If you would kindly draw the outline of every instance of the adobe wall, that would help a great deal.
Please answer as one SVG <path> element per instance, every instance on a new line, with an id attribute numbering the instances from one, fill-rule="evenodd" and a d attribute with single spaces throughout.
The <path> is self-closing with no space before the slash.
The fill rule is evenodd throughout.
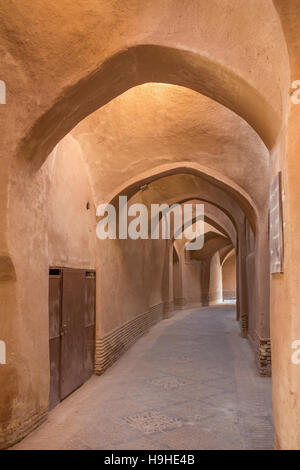
<path id="1" fill-rule="evenodd" d="M 67 136 L 54 150 L 45 163 L 49 180 L 49 190 L 47 200 L 48 238 L 48 248 L 49 266 L 56 266 L 89 269 L 96 269 L 96 233 L 95 229 L 96 225 L 95 206 L 85 163 L 82 158 L 81 151 L 76 142 L 72 140 L 71 136 Z"/>
<path id="2" fill-rule="evenodd" d="M 295 350 L 292 347 L 293 342 L 300 339 L 300 324 L 299 307 L 300 303 L 299 280 L 300 249 L 299 238 L 300 219 L 299 215 L 300 195 L 300 164 L 299 159 L 300 137 L 300 105 L 292 102 L 291 98 L 296 89 L 292 88 L 293 81 L 300 79 L 300 40 L 299 36 L 300 18 L 300 6 L 298 1 L 288 0 L 284 3 L 277 0 L 273 0 L 281 19 L 289 55 L 289 82 L 285 92 L 289 100 L 288 112 L 285 116 L 285 125 L 276 147 L 272 154 L 272 167 L 271 184 L 280 169 L 283 174 L 284 261 L 283 272 L 271 276 L 271 324 L 273 391 L 273 403 L 275 430 L 275 445 L 277 449 L 300 449 L 300 443 L 300 365 L 292 363 L 292 355 Z"/>
<path id="3" fill-rule="evenodd" d="M 200 261 L 192 260 L 184 262 L 184 277 L 183 275 L 184 289 L 185 297 L 188 305 L 191 304 L 201 304 L 202 300 L 201 283 L 201 272 L 202 266 Z"/>
<path id="4" fill-rule="evenodd" d="M 16 293 L 22 301 L 21 305 L 8 305 L 16 333 L 21 336 L 10 336 L 6 339 L 8 359 L 8 367 L 4 367 L 1 374 L 0 437 L 0 448 L 20 438 L 39 424 L 46 418 L 48 406 L 50 370 L 49 365 L 49 333 L 48 286 L 49 270 L 50 266 L 94 269 L 96 265 L 95 246 L 95 208 L 85 165 L 78 147 L 71 138 L 66 138 L 51 154 L 33 181 L 29 182 L 24 173 L 23 178 L 15 179 L 11 184 L 11 192 L 19 192 L 18 203 L 15 197 L 13 206 L 16 225 L 20 224 L 20 235 L 12 240 L 15 256 L 22 256 L 15 264 L 17 268 L 15 274 L 17 282 L 11 281 L 11 290 L 17 288 Z M 16 368 L 11 378 L 2 382 L 3 377 L 2 373 L 12 373 L 10 362 L 12 357 L 16 357 L 24 373 L 21 387 L 15 377 L 20 375 Z M 5 298 L 11 293 L 6 282 Z M 35 311 L 39 312 L 38 316 L 33 315 Z M 2 398 L 6 399 L 2 405 Z M 20 190 L 23 184 L 24 191 Z"/>

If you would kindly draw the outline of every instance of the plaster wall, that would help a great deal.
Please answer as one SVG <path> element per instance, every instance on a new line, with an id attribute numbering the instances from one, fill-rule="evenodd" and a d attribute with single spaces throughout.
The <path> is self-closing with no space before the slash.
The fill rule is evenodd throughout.
<path id="1" fill-rule="evenodd" d="M 59 144 L 46 161 L 45 165 L 49 180 L 49 190 L 47 200 L 48 232 L 48 248 L 49 266 L 58 266 L 88 269 L 95 269 L 96 265 L 96 225 L 95 206 L 85 163 L 82 157 L 81 150 L 76 141 L 69 136 Z"/>
<path id="2" fill-rule="evenodd" d="M 186 298 L 184 297 L 183 276 L 183 258 L 182 253 L 177 254 L 176 248 L 174 243 L 173 260 L 173 286 L 174 308 L 178 309 L 182 308 L 186 303 Z"/>
<path id="3" fill-rule="evenodd" d="M 106 240 L 98 242 L 99 264 L 100 277 L 98 278 L 99 298 L 100 305 L 97 309 L 97 335 L 103 335 L 131 320 L 137 316 L 148 311 L 150 307 L 162 304 L 163 300 L 162 291 L 164 260 L 166 244 L 163 240 L 131 240 Z"/>
<path id="4" fill-rule="evenodd" d="M 299 238 L 300 219 L 299 215 L 300 193 L 300 176 L 299 156 L 300 136 L 299 132 L 300 124 L 300 111 L 299 106 L 290 101 L 288 112 L 285 116 L 285 125 L 283 129 L 273 156 L 273 170 L 271 178 L 271 183 L 280 169 L 283 173 L 283 186 L 284 192 L 283 207 L 284 229 L 284 263 L 283 272 L 271 276 L 271 330 L 272 352 L 273 396 L 274 419 L 276 432 L 275 443 L 277 449 L 300 449 L 300 411 L 299 407 L 300 395 L 300 366 L 292 363 L 293 342 L 300 339 L 299 307 L 300 303 L 299 282 L 300 249 Z M 277 9 L 282 23 L 289 55 L 289 70 L 290 76 L 289 85 L 286 90 L 288 97 L 296 90 L 290 88 L 293 82 L 300 79 L 300 41 L 299 37 L 300 17 L 300 6 L 298 1 L 288 0 L 283 3 L 278 0 L 274 0 Z"/>
<path id="5" fill-rule="evenodd" d="M 187 301 L 187 304 L 200 304 L 202 299 L 201 294 L 201 261 L 189 261 L 184 263 L 184 287 L 185 297 Z"/>

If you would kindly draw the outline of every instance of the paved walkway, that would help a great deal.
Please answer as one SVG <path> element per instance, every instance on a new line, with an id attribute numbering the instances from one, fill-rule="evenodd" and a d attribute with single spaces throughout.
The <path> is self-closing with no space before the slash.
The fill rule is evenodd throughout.
<path id="1" fill-rule="evenodd" d="M 172 318 L 161 322 L 142 338 L 113 366 L 101 377 L 94 377 L 59 405 L 50 413 L 48 421 L 15 447 L 15 449 L 171 449 L 271 449 L 273 445 L 273 435 L 271 401 L 271 379 L 259 377 L 256 372 L 253 356 L 248 341 L 240 338 L 233 305 L 179 312 Z"/>

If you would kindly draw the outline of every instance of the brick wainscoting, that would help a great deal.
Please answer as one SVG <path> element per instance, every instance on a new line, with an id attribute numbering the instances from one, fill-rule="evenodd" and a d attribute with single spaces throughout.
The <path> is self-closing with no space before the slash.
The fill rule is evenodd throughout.
<path id="1" fill-rule="evenodd" d="M 263 339 L 256 334 L 254 339 L 250 337 L 249 338 L 255 353 L 257 367 L 258 371 L 261 376 L 270 377 L 272 374 L 271 348 L 271 341 L 269 338 Z"/>
<path id="2" fill-rule="evenodd" d="M 271 368 L 272 364 L 271 359 L 271 340 L 269 339 L 259 339 L 257 351 L 257 363 L 259 370 L 260 375 L 263 376 L 271 376 L 272 371 Z"/>
<path id="3" fill-rule="evenodd" d="M 242 312 L 240 315 L 240 321 L 241 335 L 243 338 L 247 338 L 248 334 L 248 314 Z"/>
<path id="4" fill-rule="evenodd" d="M 146 312 L 138 316 L 132 320 L 106 334 L 103 337 L 96 339 L 95 371 L 96 374 L 100 375 L 116 361 L 120 358 L 120 357 L 131 345 L 135 343 L 137 339 L 149 330 L 156 323 L 163 319 L 164 304 L 162 303 L 152 307 Z"/>

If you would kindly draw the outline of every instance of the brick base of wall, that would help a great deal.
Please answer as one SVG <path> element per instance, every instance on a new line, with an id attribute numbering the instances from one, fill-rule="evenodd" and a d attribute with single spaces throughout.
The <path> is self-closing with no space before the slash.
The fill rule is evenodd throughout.
<path id="1" fill-rule="evenodd" d="M 162 303 L 152 307 L 146 312 L 138 316 L 132 320 L 106 334 L 102 337 L 96 340 L 95 371 L 96 374 L 100 375 L 115 362 L 119 359 L 122 354 L 132 345 L 136 342 L 136 340 L 149 330 L 156 323 L 163 319 L 164 315 L 164 305 Z"/>
<path id="2" fill-rule="evenodd" d="M 248 315 L 244 313 L 241 313 L 240 320 L 241 335 L 244 339 L 245 338 L 248 336 Z"/>
<path id="3" fill-rule="evenodd" d="M 39 413 L 32 416 L 23 422 L 12 426 L 6 429 L 0 429 L 0 449 L 6 449 L 10 447 L 18 442 L 35 429 L 47 419 L 48 410 L 44 410 Z"/>
<path id="4" fill-rule="evenodd" d="M 256 333 L 254 338 L 249 336 L 250 341 L 252 346 L 254 350 L 257 368 L 260 375 L 264 377 L 271 377 L 272 373 L 271 350 L 271 341 L 269 338 L 265 339 L 260 338 Z"/>
<path id="5" fill-rule="evenodd" d="M 185 308 L 186 304 L 187 303 L 185 298 L 177 298 L 175 299 L 174 300 L 174 307 L 176 310 L 180 310 Z"/>
<path id="6" fill-rule="evenodd" d="M 259 339 L 257 350 L 257 363 L 259 370 L 260 375 L 270 377 L 272 373 L 272 367 L 271 369 L 272 364 L 271 359 L 271 343 L 270 339 Z"/>

